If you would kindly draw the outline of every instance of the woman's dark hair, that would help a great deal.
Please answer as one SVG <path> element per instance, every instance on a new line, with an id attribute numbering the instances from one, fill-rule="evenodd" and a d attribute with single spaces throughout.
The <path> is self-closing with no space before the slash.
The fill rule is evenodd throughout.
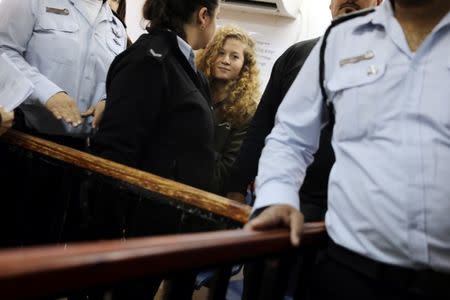
<path id="1" fill-rule="evenodd" d="M 164 29 L 169 29 L 173 31 L 183 38 L 185 38 L 185 34 L 183 29 L 183 25 L 189 22 L 193 14 L 201 7 L 206 7 L 210 15 L 212 16 L 218 5 L 218 0 L 146 0 L 143 9 L 143 17 L 151 22 L 147 30 Z"/>
<path id="2" fill-rule="evenodd" d="M 126 12 L 126 0 L 119 0 L 119 2 L 117 10 L 117 14 L 121 19 L 124 23 L 125 22 Z"/>

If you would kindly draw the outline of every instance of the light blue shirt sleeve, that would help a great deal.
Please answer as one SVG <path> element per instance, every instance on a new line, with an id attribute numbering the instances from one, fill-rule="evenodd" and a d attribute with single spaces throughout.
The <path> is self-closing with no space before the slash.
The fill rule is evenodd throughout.
<path id="1" fill-rule="evenodd" d="M 322 121 L 322 113 L 324 105 L 319 86 L 319 53 L 321 41 L 319 42 L 306 61 L 301 71 L 297 76 L 282 102 L 276 115 L 275 126 L 268 137 L 259 162 L 258 173 L 256 180 L 256 200 L 253 210 L 275 204 L 286 204 L 299 209 L 299 197 L 298 192 L 304 178 L 307 167 L 313 160 L 313 155 L 318 148 Z"/>
<path id="2" fill-rule="evenodd" d="M 6 53 L 16 65 L 35 86 L 35 90 L 29 99 L 32 101 L 39 101 L 43 106 L 51 96 L 64 90 L 58 86 L 43 75 L 39 71 L 36 67 L 32 67 L 24 58 L 28 43 L 34 31 L 36 16 L 35 6 L 38 1 L 24 0 L 19 1 L 4 1 L 0 5 L 1 10 L 0 27 L 0 52 Z M 52 48 L 52 45 L 47 46 Z"/>

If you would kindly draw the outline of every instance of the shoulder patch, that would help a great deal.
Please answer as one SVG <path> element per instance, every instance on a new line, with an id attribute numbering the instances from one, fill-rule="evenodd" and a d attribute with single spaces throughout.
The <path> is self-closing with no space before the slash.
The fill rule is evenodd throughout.
<path id="1" fill-rule="evenodd" d="M 169 47 L 163 37 L 159 36 L 149 36 L 149 38 L 146 42 L 146 49 L 145 54 L 146 56 L 156 60 L 161 61 L 165 58 L 168 52 Z"/>

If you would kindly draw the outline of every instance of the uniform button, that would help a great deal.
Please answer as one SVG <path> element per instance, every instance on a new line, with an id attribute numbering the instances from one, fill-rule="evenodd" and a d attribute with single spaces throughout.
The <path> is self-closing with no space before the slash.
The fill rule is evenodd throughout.
<path id="1" fill-rule="evenodd" d="M 376 75 L 378 72 L 379 71 L 377 66 L 373 65 L 372 65 L 368 68 L 367 75 L 372 76 L 372 75 Z"/>

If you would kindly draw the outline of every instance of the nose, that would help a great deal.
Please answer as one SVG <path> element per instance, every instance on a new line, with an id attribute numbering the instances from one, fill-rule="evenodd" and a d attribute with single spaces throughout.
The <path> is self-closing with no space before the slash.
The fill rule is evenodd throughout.
<path id="1" fill-rule="evenodd" d="M 230 64 L 230 60 L 228 55 L 224 55 L 222 59 L 222 63 L 226 65 L 229 65 Z"/>

